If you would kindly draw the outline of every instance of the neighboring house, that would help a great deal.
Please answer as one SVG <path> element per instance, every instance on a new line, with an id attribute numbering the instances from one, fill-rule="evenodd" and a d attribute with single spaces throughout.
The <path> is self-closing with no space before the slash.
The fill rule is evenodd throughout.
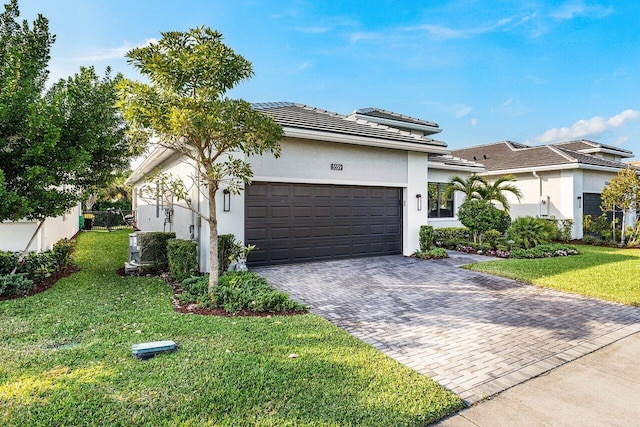
<path id="1" fill-rule="evenodd" d="M 72 238 L 79 230 L 79 217 L 81 214 L 80 204 L 63 215 L 55 218 L 47 218 L 37 234 L 29 249 L 31 251 L 35 251 L 39 252 L 51 249 L 55 243 L 64 238 Z M 9 251 L 23 251 L 39 225 L 40 221 L 33 221 L 21 220 L 14 222 L 7 221 L 0 223 L 0 250 Z"/>
<path id="2" fill-rule="evenodd" d="M 420 226 L 429 223 L 436 225 L 459 225 L 454 216 L 460 200 L 451 201 L 427 198 L 427 182 L 446 183 L 450 175 L 483 172 L 483 167 L 473 162 L 451 157 L 445 143 L 430 137 L 441 131 L 437 124 L 379 109 L 360 109 L 347 116 L 295 103 L 254 103 L 254 108 L 272 116 L 284 128 L 285 138 L 281 141 L 282 151 L 280 158 L 269 155 L 247 157 L 253 169 L 253 182 L 239 196 L 218 191 L 218 234 L 233 233 L 238 239 L 258 247 L 249 257 L 250 264 L 259 265 L 390 254 L 410 255 L 419 247 L 418 234 Z M 170 150 L 158 148 L 134 172 L 127 181 L 134 186 L 133 203 L 138 216 L 137 225 L 143 231 L 159 230 L 174 231 L 179 238 L 199 241 L 201 270 L 208 271 L 208 226 L 170 195 L 154 201 L 141 199 L 140 191 L 155 171 L 163 171 L 182 178 L 190 189 L 192 204 L 206 213 L 207 204 L 193 179 L 196 173 L 194 165 Z"/>
<path id="3" fill-rule="evenodd" d="M 582 238 L 582 216 L 588 214 L 594 217 L 602 215 L 600 194 L 605 186 L 620 170 L 630 165 L 621 161 L 634 156 L 631 151 L 586 140 L 579 140 L 539 146 L 529 146 L 515 142 L 507 141 L 452 150 L 454 156 L 481 163 L 485 166 L 486 171 L 480 174 L 491 182 L 491 178 L 511 174 L 517 178 L 516 184 L 522 191 L 524 196 L 520 202 L 511 194 L 507 193 L 511 207 L 511 217 L 531 216 L 561 219 L 570 219 L 574 220 L 573 238 Z M 631 224 L 635 218 L 629 218 Z"/>

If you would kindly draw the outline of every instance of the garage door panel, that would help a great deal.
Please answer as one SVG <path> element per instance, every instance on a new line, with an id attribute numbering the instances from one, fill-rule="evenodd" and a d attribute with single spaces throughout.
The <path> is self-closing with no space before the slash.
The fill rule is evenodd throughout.
<path id="1" fill-rule="evenodd" d="M 270 214 L 272 218 L 277 218 L 275 219 L 284 218 L 289 218 L 290 214 L 290 210 L 289 206 L 272 206 L 270 210 Z"/>
<path id="2" fill-rule="evenodd" d="M 265 206 L 251 206 L 246 209 L 246 217 L 250 219 L 255 218 L 259 219 L 261 218 L 265 218 L 267 215 L 267 207 Z"/>
<path id="3" fill-rule="evenodd" d="M 302 186 L 296 185 L 294 189 L 293 193 L 296 198 L 307 198 L 311 197 L 313 193 L 313 189 L 311 187 L 307 186 Z"/>
<path id="4" fill-rule="evenodd" d="M 262 265 L 401 253 L 402 242 L 401 229 L 401 190 L 397 188 L 341 186 L 329 185 L 262 183 L 258 182 L 248 186 L 245 199 L 245 235 L 247 244 L 256 244 L 259 248 L 252 252 L 248 260 L 251 265 Z"/>

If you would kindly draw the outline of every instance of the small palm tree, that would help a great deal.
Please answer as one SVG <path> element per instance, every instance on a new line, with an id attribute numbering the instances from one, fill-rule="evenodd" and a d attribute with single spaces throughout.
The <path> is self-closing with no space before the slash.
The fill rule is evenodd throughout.
<path id="1" fill-rule="evenodd" d="M 449 184 L 444 195 L 445 200 L 451 197 L 455 192 L 461 192 L 465 194 L 467 200 L 474 199 L 483 199 L 483 190 L 488 184 L 485 179 L 477 175 L 472 175 L 465 179 L 457 175 L 450 177 L 448 184 Z"/>
<path id="2" fill-rule="evenodd" d="M 509 212 L 510 208 L 505 192 L 509 192 L 515 195 L 519 202 L 523 196 L 522 191 L 515 185 L 511 183 L 517 181 L 516 177 L 513 175 L 506 175 L 499 178 L 491 184 L 487 184 L 479 190 L 482 200 L 495 201 L 501 204 L 506 212 Z"/>

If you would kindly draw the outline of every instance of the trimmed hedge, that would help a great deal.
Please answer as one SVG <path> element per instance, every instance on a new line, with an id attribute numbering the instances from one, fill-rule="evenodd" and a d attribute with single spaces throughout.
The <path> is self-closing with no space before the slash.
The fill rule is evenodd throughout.
<path id="1" fill-rule="evenodd" d="M 177 239 L 171 239 L 167 241 L 167 252 L 169 268 L 169 273 L 171 277 L 178 281 L 182 281 L 190 277 L 197 272 L 198 268 L 197 247 L 196 241 Z"/>
<path id="2" fill-rule="evenodd" d="M 472 233 L 468 228 L 464 227 L 445 227 L 441 228 L 434 228 L 434 240 L 437 242 L 443 242 L 451 240 L 469 240 L 469 237 Z"/>
<path id="3" fill-rule="evenodd" d="M 139 234 L 140 254 L 141 263 L 145 264 L 143 268 L 145 272 L 150 272 L 154 273 L 167 271 L 168 267 L 167 242 L 171 239 L 175 239 L 176 235 L 175 232 L 146 232 Z"/>
<path id="4" fill-rule="evenodd" d="M 434 227 L 427 225 L 421 225 L 419 232 L 419 237 L 420 251 L 426 251 L 433 246 L 434 240 Z"/>

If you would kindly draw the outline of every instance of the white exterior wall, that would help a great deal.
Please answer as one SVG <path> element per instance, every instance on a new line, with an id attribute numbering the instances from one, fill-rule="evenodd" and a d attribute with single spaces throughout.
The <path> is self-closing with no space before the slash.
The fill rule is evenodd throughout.
<path id="1" fill-rule="evenodd" d="M 68 212 L 61 216 L 47 219 L 29 248 L 30 251 L 37 251 L 39 252 L 51 249 L 55 243 L 64 238 L 72 238 L 79 230 L 79 217 L 81 213 L 80 205 L 77 205 Z M 21 221 L 14 222 L 4 222 L 0 224 L 0 250 L 9 251 L 23 251 L 38 226 L 39 222 L 35 221 Z"/>
<path id="2" fill-rule="evenodd" d="M 408 152 L 407 185 L 403 192 L 403 253 L 406 257 L 412 254 L 420 247 L 419 238 L 419 234 L 420 226 L 428 223 L 428 206 L 427 187 L 428 165 L 426 153 L 422 153 Z M 421 202 L 418 203 L 417 195 L 421 196 Z"/>
<path id="3" fill-rule="evenodd" d="M 255 181 L 288 182 L 354 185 L 369 185 L 399 187 L 405 186 L 407 182 L 407 168 L 408 160 L 406 151 L 299 139 L 286 140 L 281 143 L 282 149 L 281 156 L 277 159 L 270 155 L 247 158 L 252 166 Z M 338 171 L 331 170 L 331 164 L 343 164 L 343 170 Z"/>

